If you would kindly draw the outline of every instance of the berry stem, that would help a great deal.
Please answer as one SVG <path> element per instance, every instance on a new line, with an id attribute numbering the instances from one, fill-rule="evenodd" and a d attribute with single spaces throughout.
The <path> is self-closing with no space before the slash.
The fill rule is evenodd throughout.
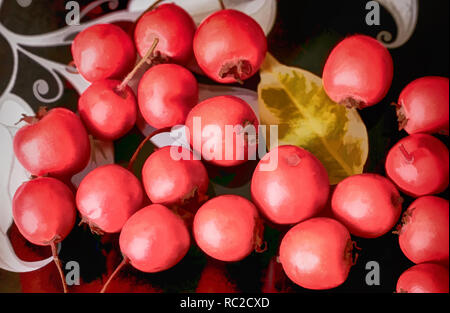
<path id="1" fill-rule="evenodd" d="M 136 160 L 140 152 L 146 143 L 155 136 L 161 133 L 168 132 L 172 131 L 170 127 L 166 127 L 168 128 L 164 128 L 156 130 L 149 134 L 140 144 L 133 155 L 129 162 L 128 166 L 128 170 L 132 170 L 134 163 Z"/>
<path id="2" fill-rule="evenodd" d="M 225 10 L 226 8 L 224 4 L 223 0 L 218 0 L 220 4 L 221 10 Z"/>
<path id="3" fill-rule="evenodd" d="M 400 144 L 399 148 L 403 156 L 408 163 L 410 163 L 414 162 L 414 157 L 408 152 L 403 144 Z"/>
<path id="4" fill-rule="evenodd" d="M 118 265 L 114 271 L 110 276 L 107 281 L 102 288 L 100 292 L 101 293 L 105 293 L 105 292 L 107 288 L 111 282 L 112 280 L 123 267 L 128 264 L 129 261 L 127 257 L 124 257 L 124 258 L 120 264 Z"/>
<path id="5" fill-rule="evenodd" d="M 63 284 L 64 293 L 66 293 L 68 292 L 67 285 L 65 281 L 64 274 L 62 268 L 61 262 L 58 256 L 58 254 L 56 246 L 54 239 L 50 244 L 54 262 L 55 262 L 57 268 L 61 278 L 62 286 Z"/>
<path id="6" fill-rule="evenodd" d="M 153 54 L 156 47 L 159 42 L 159 38 L 155 38 L 155 39 L 151 47 L 147 52 L 145 55 L 133 69 L 124 79 L 121 83 L 117 88 L 118 93 L 119 92 L 123 92 L 123 91 L 134 76 L 136 73 L 141 67 L 151 56 Z"/>

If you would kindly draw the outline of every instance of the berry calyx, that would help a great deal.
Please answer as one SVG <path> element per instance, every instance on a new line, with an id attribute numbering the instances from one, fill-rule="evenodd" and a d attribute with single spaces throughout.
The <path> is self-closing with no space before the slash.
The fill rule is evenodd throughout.
<path id="1" fill-rule="evenodd" d="M 133 42 L 126 32 L 116 25 L 110 24 L 98 24 L 89 27 L 79 33 L 73 41 L 71 49 L 74 62 L 79 73 L 87 80 L 92 82 L 104 79 L 122 79 L 134 65 L 136 58 L 136 54 Z"/>

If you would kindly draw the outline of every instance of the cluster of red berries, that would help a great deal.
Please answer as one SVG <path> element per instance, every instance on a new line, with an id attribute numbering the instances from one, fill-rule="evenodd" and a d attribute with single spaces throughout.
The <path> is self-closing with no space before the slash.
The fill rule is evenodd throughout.
<path id="1" fill-rule="evenodd" d="M 79 117 L 66 109 L 56 108 L 24 119 L 31 124 L 20 129 L 14 139 L 14 151 L 19 161 L 35 178 L 23 184 L 13 198 L 13 212 L 15 223 L 24 237 L 34 244 L 52 246 L 56 263 L 60 266 L 55 246 L 69 234 L 74 226 L 78 209 L 81 218 L 95 233 L 120 233 L 119 243 L 123 261 L 116 271 L 127 263 L 146 273 L 160 272 L 175 266 L 186 254 L 191 244 L 191 233 L 200 249 L 214 259 L 229 262 L 242 260 L 253 251 L 264 251 L 265 245 L 262 237 L 264 220 L 280 225 L 297 225 L 290 229 L 281 242 L 279 259 L 288 277 L 302 287 L 313 289 L 330 289 L 343 283 L 355 261 L 350 234 L 366 238 L 380 237 L 394 227 L 401 215 L 402 199 L 397 188 L 409 195 L 421 196 L 406 213 L 400 233 L 400 245 L 406 256 L 416 263 L 437 262 L 448 264 L 448 201 L 433 196 L 448 187 L 448 150 L 438 139 L 423 133 L 448 132 L 448 78 L 427 78 L 413 82 L 402 94 L 398 105 L 402 126 L 411 134 L 392 149 L 386 163 L 387 174 L 392 181 L 374 174 L 352 176 L 339 184 L 332 197 L 333 218 L 318 217 L 329 199 L 330 189 L 327 171 L 313 154 L 296 146 L 281 146 L 272 150 L 261 160 L 254 173 L 251 184 L 252 202 L 234 194 L 207 199 L 209 179 L 205 165 L 188 148 L 178 147 L 176 152 L 188 158 L 174 159 L 171 147 L 161 148 L 149 156 L 142 170 L 142 184 L 130 170 L 114 164 L 100 167 L 87 174 L 74 194 L 65 183 L 88 164 L 91 151 L 88 133 L 101 140 L 115 140 L 125 135 L 135 124 L 139 110 L 146 122 L 158 130 L 154 135 L 176 125 L 185 125 L 190 132 L 189 140 L 192 147 L 200 144 L 202 158 L 217 166 L 232 167 L 247 162 L 251 142 L 228 141 L 224 139 L 226 126 L 258 126 L 258 118 L 246 101 L 231 96 L 215 97 L 198 104 L 198 82 L 187 68 L 194 62 L 210 78 L 220 83 L 242 82 L 258 72 L 267 51 L 267 42 L 263 30 L 252 18 L 238 11 L 224 9 L 210 15 L 197 28 L 189 14 L 175 4 L 164 4 L 150 9 L 140 17 L 134 30 L 134 41 L 119 27 L 109 24 L 91 26 L 77 35 L 72 46 L 74 62 L 80 74 L 93 84 L 79 98 Z M 364 36 L 352 36 L 340 43 L 331 54 L 324 71 L 324 88 L 334 101 L 350 106 L 367 107 L 380 101 L 387 94 L 393 75 L 392 60 L 386 49 L 374 40 Z M 443 291 L 442 275 L 435 279 L 442 269 L 428 266 L 403 275 L 398 288 L 402 291 L 414 291 L 418 283 L 424 291 Z M 140 81 L 136 97 L 128 84 L 144 62 L 151 65 Z M 202 136 L 207 125 L 214 125 L 222 130 L 221 135 Z M 274 171 L 264 171 L 263 166 L 272 159 L 278 159 Z M 194 118 L 201 118 L 202 130 L 195 132 Z M 136 50 L 142 58 L 135 68 Z M 181 218 L 183 212 L 194 218 Z M 421 115 L 424 110 L 434 114 Z"/>
<path id="2" fill-rule="evenodd" d="M 364 238 L 375 238 L 383 235 L 392 229 L 400 217 L 402 210 L 402 199 L 398 190 L 409 196 L 417 198 L 404 213 L 397 230 L 400 248 L 408 259 L 417 264 L 402 274 L 397 283 L 397 292 L 449 292 L 449 201 L 435 196 L 445 191 L 449 183 L 449 152 L 447 146 L 431 134 L 449 135 L 449 79 L 442 77 L 423 77 L 412 82 L 402 91 L 396 105 L 399 124 L 399 130 L 405 130 L 409 135 L 394 145 L 388 153 L 385 164 L 385 169 L 388 179 L 374 174 L 364 174 L 350 177 L 338 184 L 332 197 L 332 215 L 343 224 L 352 235 Z M 388 50 L 377 41 L 367 36 L 356 35 L 345 39 L 334 48 L 325 65 L 323 76 L 324 88 L 331 99 L 349 107 L 365 108 L 378 103 L 386 96 L 393 78 L 393 62 Z M 300 282 L 304 277 L 303 272 L 298 272 Z M 345 271 L 341 269 L 339 278 L 343 279 Z"/>

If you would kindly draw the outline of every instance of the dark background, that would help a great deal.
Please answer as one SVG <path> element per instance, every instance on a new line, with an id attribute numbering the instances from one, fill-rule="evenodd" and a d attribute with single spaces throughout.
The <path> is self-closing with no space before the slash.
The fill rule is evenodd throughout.
<path id="1" fill-rule="evenodd" d="M 320 76 L 328 54 L 336 43 L 347 35 L 361 32 L 375 37 L 380 31 L 387 30 L 396 36 L 395 22 L 388 12 L 382 9 L 381 26 L 367 26 L 365 22 L 366 11 L 364 0 L 338 1 L 304 0 L 299 1 L 279 0 L 276 23 L 269 37 L 269 51 L 281 62 L 287 65 L 302 67 Z M 402 89 L 414 79 L 429 75 L 448 76 L 449 34 L 448 16 L 449 0 L 421 0 L 419 4 L 419 15 L 417 27 L 411 39 L 402 47 L 390 50 L 394 61 L 395 72 L 392 86 L 388 95 L 380 104 L 360 112 L 369 132 L 370 150 L 366 171 L 384 174 L 384 159 L 391 146 L 407 134 L 398 131 L 394 107 L 390 104 L 396 101 Z M 357 264 L 352 269 L 346 282 L 331 292 L 382 292 L 393 293 L 398 278 L 402 272 L 413 265 L 400 251 L 396 235 L 390 233 L 380 238 L 368 240 L 354 238 L 361 250 Z M 8 28 L 19 34 L 39 34 L 65 27 L 64 14 L 64 1 L 35 0 L 28 8 L 22 8 L 14 0 L 6 0 L 0 10 L 0 21 Z M 131 275 L 141 283 L 148 284 L 169 292 L 194 292 L 207 258 L 194 245 L 182 262 L 172 269 L 160 274 L 143 274 L 130 268 L 121 275 Z M 82 228 L 76 228 L 64 243 L 60 256 L 63 261 L 76 260 L 81 264 L 83 281 L 89 282 L 99 278 L 105 270 L 105 258 L 101 251 L 112 249 L 110 245 L 104 245 L 98 238 Z M 254 254 L 243 261 L 226 266 L 228 277 L 242 292 L 259 292 L 265 280 L 265 272 L 270 260 L 277 254 L 277 247 L 284 230 L 267 227 L 265 236 L 270 250 L 261 255 Z M 36 79 L 46 78 L 50 85 L 49 97 L 57 90 L 49 73 L 21 54 L 18 80 L 12 90 L 36 109 L 41 105 L 33 96 L 31 86 Z M 115 143 L 117 163 L 126 163 L 143 137 L 135 128 L 124 138 Z M 6 39 L 0 35 L 0 95 L 8 82 L 12 66 L 11 52 Z M 70 48 L 66 46 L 54 48 L 26 48 L 41 56 L 67 64 L 71 61 Z M 368 286 L 365 282 L 366 271 L 365 266 L 368 261 L 378 261 L 381 271 L 381 286 Z M 251 176 L 237 177 L 234 173 L 211 169 L 215 182 L 238 186 Z M 63 98 L 49 106 L 63 106 L 76 110 L 78 94 L 67 83 Z M 284 283 L 276 285 L 281 291 L 298 292 L 313 292 L 301 288 L 278 276 Z M 87 20 L 109 12 L 108 4 L 104 4 L 85 18 Z M 255 77 L 246 82 L 245 87 L 256 90 L 259 78 Z M 137 164 L 136 173 L 140 172 L 138 167 L 153 148 L 149 145 L 142 153 L 141 160 Z M 404 210 L 413 199 L 405 197 Z M 125 8 L 127 1 L 120 1 L 118 9 Z M 199 76 L 199 82 L 210 83 L 208 79 Z M 79 1 L 81 8 L 90 1 Z M 441 196 L 448 199 L 448 190 Z M 447 137 L 438 137 L 446 143 Z"/>

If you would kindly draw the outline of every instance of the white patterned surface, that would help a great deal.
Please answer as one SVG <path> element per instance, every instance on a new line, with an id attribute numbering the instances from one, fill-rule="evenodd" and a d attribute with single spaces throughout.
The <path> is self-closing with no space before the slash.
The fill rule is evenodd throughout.
<path id="1" fill-rule="evenodd" d="M 390 12 L 394 19 L 397 26 L 397 35 L 394 41 L 392 34 L 387 31 L 383 31 L 378 34 L 377 39 L 390 49 L 397 48 L 405 44 L 410 38 L 414 32 L 417 24 L 419 5 L 418 0 L 378 0 L 378 2 L 386 8 Z"/>

